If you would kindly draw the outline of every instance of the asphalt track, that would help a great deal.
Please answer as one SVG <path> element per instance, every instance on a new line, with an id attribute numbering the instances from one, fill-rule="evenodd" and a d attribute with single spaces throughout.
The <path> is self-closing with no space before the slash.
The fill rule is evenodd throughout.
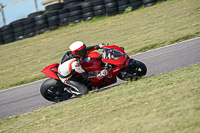
<path id="1" fill-rule="evenodd" d="M 148 71 L 146 76 L 158 75 L 170 72 L 175 70 L 178 69 L 189 67 L 193 64 L 195 64 L 200 61 L 200 37 L 192 39 L 156 49 L 141 53 L 133 55 L 131 57 L 137 60 L 139 60 L 143 62 L 147 65 Z M 28 84 L 15 87 L 2 91 L 0 91 L 0 119 L 6 118 L 10 116 L 18 115 L 30 112 L 36 109 L 38 109 L 44 106 L 49 106 L 53 104 L 55 104 L 42 98 L 39 91 L 40 86 L 45 79 L 37 81 Z M 121 84 L 122 82 L 120 81 L 116 84 Z"/>

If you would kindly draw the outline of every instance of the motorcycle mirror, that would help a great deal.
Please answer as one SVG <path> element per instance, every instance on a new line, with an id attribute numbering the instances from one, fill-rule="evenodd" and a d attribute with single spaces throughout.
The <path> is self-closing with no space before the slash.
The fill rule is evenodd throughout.
<path id="1" fill-rule="evenodd" d="M 108 42 L 107 47 L 109 44 Z"/>

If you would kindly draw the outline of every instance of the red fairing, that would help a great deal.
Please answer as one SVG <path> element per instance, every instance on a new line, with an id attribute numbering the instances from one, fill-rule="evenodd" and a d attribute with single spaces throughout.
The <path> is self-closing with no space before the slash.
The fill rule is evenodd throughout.
<path id="1" fill-rule="evenodd" d="M 88 72 L 96 72 L 96 74 L 98 74 L 104 69 L 105 65 L 103 64 L 108 63 L 113 66 L 109 68 L 108 71 L 108 75 L 105 77 L 97 77 L 89 78 L 89 81 L 94 84 L 93 85 L 94 87 L 98 87 L 98 88 L 102 87 L 115 83 L 117 79 L 117 75 L 120 74 L 120 70 L 123 68 L 127 67 L 130 60 L 130 57 L 125 53 L 123 49 L 115 45 L 110 45 L 112 46 L 106 46 L 102 47 L 105 48 L 103 54 L 99 54 L 98 52 L 89 52 L 87 58 L 81 58 L 81 64 L 82 68 Z M 56 74 L 58 71 L 58 66 L 59 66 L 58 62 L 47 67 L 43 70 L 40 72 L 42 72 L 50 78 L 59 79 Z M 81 74 L 78 73 L 74 76 L 78 77 L 82 75 Z M 107 53 L 108 54 L 109 52 L 110 56 L 108 57 Z"/>
<path id="2" fill-rule="evenodd" d="M 55 74 L 58 72 L 58 68 L 59 64 L 58 63 L 54 63 L 56 64 L 53 64 L 49 66 L 48 66 L 41 71 L 43 73 L 48 77 L 51 78 L 55 79 L 59 79 L 57 75 Z"/>
<path id="3" fill-rule="evenodd" d="M 111 46 L 103 46 L 103 48 L 115 49 L 124 54 L 125 54 L 124 50 L 122 49 L 118 46 L 114 45 L 109 45 Z"/>
<path id="4" fill-rule="evenodd" d="M 130 62 L 130 57 L 125 53 L 123 49 L 118 46 L 114 45 L 110 45 L 112 46 L 105 46 L 102 48 L 115 49 L 122 53 L 124 55 L 122 56 L 118 59 L 102 59 L 103 62 L 116 65 L 117 66 L 120 68 L 128 66 L 129 60 Z"/>
<path id="5" fill-rule="evenodd" d="M 124 58 L 126 57 L 121 57 L 117 60 L 113 59 L 102 59 L 102 61 L 106 63 L 113 64 L 119 67 L 123 67 L 128 65 L 130 59 L 128 57 L 126 61 Z"/>

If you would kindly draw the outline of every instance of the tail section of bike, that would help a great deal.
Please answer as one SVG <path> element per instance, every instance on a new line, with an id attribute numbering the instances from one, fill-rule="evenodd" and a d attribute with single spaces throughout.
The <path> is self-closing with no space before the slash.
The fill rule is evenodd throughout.
<path id="1" fill-rule="evenodd" d="M 45 74 L 47 77 L 55 79 L 59 79 L 59 78 L 56 73 L 58 73 L 58 68 L 59 64 L 57 63 L 50 65 L 43 69 L 41 72 Z"/>

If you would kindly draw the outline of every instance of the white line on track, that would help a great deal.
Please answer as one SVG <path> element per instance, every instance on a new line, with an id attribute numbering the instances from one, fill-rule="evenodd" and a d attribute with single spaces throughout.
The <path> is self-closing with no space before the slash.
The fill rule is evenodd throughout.
<path id="1" fill-rule="evenodd" d="M 172 44 L 165 46 L 154 49 L 143 52 L 134 54 L 135 55 L 139 55 L 144 53 L 148 53 L 149 52 L 154 51 L 168 47 L 173 47 L 171 46 L 182 44 L 180 43 L 185 43 L 186 42 L 195 40 L 200 39 L 200 37 L 195 37 L 197 38 L 193 38 L 188 40 L 183 41 L 173 44 Z M 132 54 L 131 56 L 133 56 Z"/>

